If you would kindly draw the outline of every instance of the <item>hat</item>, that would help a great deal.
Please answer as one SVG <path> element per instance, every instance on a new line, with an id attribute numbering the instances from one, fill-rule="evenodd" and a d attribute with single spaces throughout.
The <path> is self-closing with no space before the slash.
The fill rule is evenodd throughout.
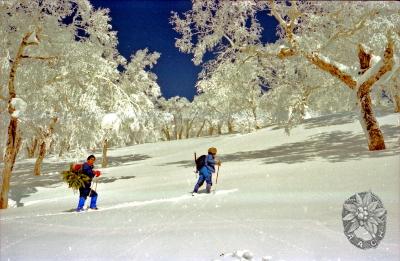
<path id="1" fill-rule="evenodd" d="M 213 155 L 217 154 L 217 149 L 214 147 L 212 147 L 208 149 L 208 153 L 215 154 Z"/>

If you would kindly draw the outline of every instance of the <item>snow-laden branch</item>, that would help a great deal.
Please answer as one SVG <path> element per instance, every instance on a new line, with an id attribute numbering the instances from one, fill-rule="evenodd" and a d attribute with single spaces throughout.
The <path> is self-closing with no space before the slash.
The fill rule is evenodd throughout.
<path id="1" fill-rule="evenodd" d="M 340 80 L 352 89 L 356 89 L 357 83 L 354 79 L 350 74 L 345 72 L 349 70 L 347 66 L 335 62 L 331 62 L 327 57 L 325 57 L 318 53 L 310 54 L 304 53 L 305 57 L 312 63 L 321 69 L 329 73 L 334 76 Z"/>
<path id="2" fill-rule="evenodd" d="M 129 103 L 135 107 L 138 111 L 141 111 L 139 106 L 136 103 L 132 102 L 130 96 L 119 86 L 114 83 L 109 79 L 103 76 L 97 75 L 94 77 L 99 78 L 105 80 L 109 83 L 121 93 L 127 99 Z"/>
<path id="3" fill-rule="evenodd" d="M 51 60 L 59 58 L 55 56 L 50 56 L 46 57 L 42 56 L 34 56 L 22 55 L 21 58 L 31 59 L 44 60 Z"/>
<path id="4" fill-rule="evenodd" d="M 384 53 L 384 58 L 376 61 L 374 65 L 364 73 L 364 74 L 357 82 L 357 86 L 359 86 L 358 92 L 359 98 L 370 92 L 375 83 L 385 74 L 393 69 L 394 65 L 394 45 L 393 40 L 389 34 L 388 39 L 388 43 Z"/>
<path id="5" fill-rule="evenodd" d="M 12 115 L 11 113 L 11 117 L 18 118 L 25 112 L 27 105 L 27 103 L 23 100 L 20 98 L 13 98 L 10 103 L 13 108 L 14 109 Z"/>
<path id="6" fill-rule="evenodd" d="M 269 0 L 270 4 L 271 13 L 278 21 L 281 27 L 283 28 L 291 46 L 293 48 L 297 47 L 297 42 L 295 39 L 294 32 L 293 34 L 294 25 L 297 19 L 301 16 L 301 12 L 298 11 L 297 6 L 295 1 L 291 1 L 291 8 L 288 15 L 290 20 L 287 22 L 283 19 L 276 9 L 276 8 L 275 4 L 273 0 Z"/>
<path id="7" fill-rule="evenodd" d="M 364 15 L 356 25 L 352 28 L 345 30 L 340 30 L 338 31 L 325 42 L 324 45 L 319 48 L 320 51 L 323 50 L 329 46 L 333 41 L 342 37 L 349 37 L 353 35 L 358 31 L 364 28 L 367 20 L 370 19 L 378 13 L 374 12 L 368 12 L 368 13 Z"/>

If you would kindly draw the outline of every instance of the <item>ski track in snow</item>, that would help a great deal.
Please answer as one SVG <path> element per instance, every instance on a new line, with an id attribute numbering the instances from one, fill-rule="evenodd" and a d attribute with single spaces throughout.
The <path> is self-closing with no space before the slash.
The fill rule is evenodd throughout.
<path id="1" fill-rule="evenodd" d="M 166 203 L 170 202 L 172 203 L 190 199 L 197 198 L 202 198 L 214 195 L 218 196 L 219 195 L 225 195 L 239 191 L 237 189 L 233 189 L 229 190 L 220 190 L 216 191 L 211 194 L 202 193 L 192 197 L 192 194 L 169 198 L 156 199 L 144 201 L 136 201 L 123 203 L 108 207 L 104 207 L 97 210 L 86 211 L 78 212 L 64 212 L 40 214 L 29 216 L 21 216 L 10 218 L 0 218 L 0 221 L 5 221 L 38 217 L 45 217 L 62 215 L 66 215 L 75 214 L 77 215 L 85 213 L 94 213 L 98 212 L 118 209 L 136 207 L 150 205 L 160 203 Z"/>
<path id="2" fill-rule="evenodd" d="M 180 224 L 181 220 L 184 220 L 187 216 L 192 214 L 200 209 L 204 209 L 203 208 L 207 201 L 202 201 L 200 208 L 195 208 L 171 222 L 170 220 L 164 222 L 161 227 L 156 229 L 148 235 L 146 236 L 138 242 L 131 248 L 117 256 L 118 260 L 120 258 L 128 257 L 126 256 L 132 257 L 132 260 L 136 260 L 136 257 L 138 252 L 140 253 L 140 251 L 135 251 L 141 245 L 146 241 L 163 232 L 169 228 L 178 225 L 176 224 Z M 239 189 L 236 189 L 232 190 L 227 190 L 219 191 L 220 193 L 218 194 L 226 194 L 237 191 Z M 151 227 L 160 227 L 160 223 L 155 225 Z M 133 253 L 134 255 L 132 256 L 129 255 Z M 208 195 L 206 194 L 199 194 L 202 195 Z M 185 198 L 187 198 L 186 195 Z M 174 200 L 177 201 L 179 200 Z"/>

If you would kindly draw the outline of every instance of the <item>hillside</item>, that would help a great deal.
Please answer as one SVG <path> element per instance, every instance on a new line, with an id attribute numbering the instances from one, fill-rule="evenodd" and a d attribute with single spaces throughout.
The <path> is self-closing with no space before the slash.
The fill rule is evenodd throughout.
<path id="1" fill-rule="evenodd" d="M 70 160 L 61 161 L 51 158 L 45 159 L 42 177 L 34 177 L 32 173 L 34 160 L 24 160 L 17 163 L 12 179 L 10 198 L 19 206 L 0 211 L 1 245 L 0 260 L 222 260 L 233 260 L 227 253 L 247 249 L 253 253 L 255 261 L 267 256 L 275 260 L 400 260 L 400 221 L 400 128 L 399 115 L 390 113 L 378 114 L 378 120 L 384 134 L 387 147 L 385 151 L 370 152 L 360 124 L 354 114 L 342 113 L 307 120 L 287 136 L 282 129 L 271 127 L 251 133 L 146 144 L 110 150 L 110 167 L 104 170 L 97 187 L 99 195 L 99 210 L 80 213 L 68 212 L 77 205 L 78 194 L 74 194 L 61 180 L 58 171 L 66 168 Z M 376 249 L 361 250 L 352 245 L 343 234 L 342 211 L 344 201 L 356 193 L 370 190 L 381 199 L 387 212 L 387 223 L 385 237 Z M 223 163 L 219 171 L 218 182 L 210 195 L 202 193 L 192 197 L 191 192 L 196 181 L 192 152 L 205 153 L 210 146 L 215 146 Z"/>

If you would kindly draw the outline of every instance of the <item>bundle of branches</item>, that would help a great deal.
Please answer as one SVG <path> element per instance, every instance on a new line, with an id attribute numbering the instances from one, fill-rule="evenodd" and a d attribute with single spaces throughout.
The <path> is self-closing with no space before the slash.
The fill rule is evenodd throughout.
<path id="1" fill-rule="evenodd" d="M 62 178 L 68 185 L 68 186 L 74 190 L 79 190 L 79 188 L 84 186 L 85 182 L 89 182 L 89 177 L 82 172 L 82 168 L 80 164 L 70 164 L 70 169 L 66 171 L 61 171 Z"/>

